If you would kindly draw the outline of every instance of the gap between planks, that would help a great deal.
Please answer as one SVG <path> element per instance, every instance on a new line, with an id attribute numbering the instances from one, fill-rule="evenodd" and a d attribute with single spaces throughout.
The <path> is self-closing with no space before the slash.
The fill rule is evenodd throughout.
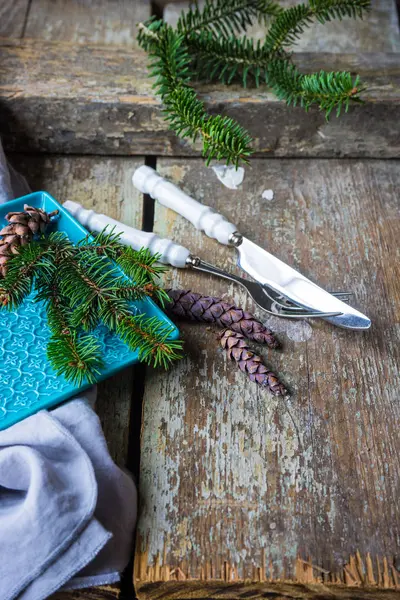
<path id="1" fill-rule="evenodd" d="M 147 367 L 143 364 L 140 364 L 135 367 L 134 384 L 134 388 L 132 389 L 129 433 L 128 444 L 128 455 L 127 467 L 134 475 L 138 488 L 140 483 L 140 448 L 144 393 Z M 136 539 L 134 539 L 131 560 L 124 572 L 121 581 L 121 593 L 123 597 L 133 598 L 134 593 L 134 583 L 131 575 L 134 569 L 134 559 L 135 555 Z M 142 220 L 141 227 L 143 231 L 152 232 L 154 227 L 154 210 L 155 200 L 148 195 L 144 193 L 142 203 L 143 201 Z M 156 169 L 158 159 L 154 156 L 145 156 L 145 165 Z M 140 495 L 138 492 L 138 513 L 140 513 Z"/>

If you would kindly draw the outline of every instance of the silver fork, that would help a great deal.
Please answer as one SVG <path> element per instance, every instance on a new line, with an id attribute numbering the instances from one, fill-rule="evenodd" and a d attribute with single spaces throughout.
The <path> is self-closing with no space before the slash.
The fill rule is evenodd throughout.
<path id="1" fill-rule="evenodd" d="M 265 294 L 269 296 L 269 297 L 273 303 L 279 305 L 285 309 L 293 312 L 294 315 L 297 310 L 302 309 L 301 305 L 296 304 L 291 300 L 280 294 L 272 288 L 266 284 L 263 284 Z M 349 292 L 329 292 L 330 294 L 344 302 L 348 302 L 353 293 Z M 308 308 L 303 310 L 309 310 Z"/>
<path id="2" fill-rule="evenodd" d="M 242 286 L 261 309 L 273 315 L 288 318 L 300 319 L 309 318 L 321 318 L 337 316 L 343 314 L 336 312 L 322 312 L 305 308 L 295 304 L 280 295 L 267 285 L 245 279 L 232 273 L 227 272 L 215 266 L 204 261 L 197 256 L 189 255 L 186 261 L 186 266 L 190 268 L 228 279 Z M 332 294 L 343 300 L 348 300 L 351 293 L 343 292 L 336 292 Z"/>
<path id="3" fill-rule="evenodd" d="M 180 268 L 191 268 L 230 280 L 244 287 L 249 294 L 262 310 L 275 315 L 290 318 L 323 317 L 334 317 L 344 314 L 340 312 L 321 312 L 303 307 L 290 301 L 276 292 L 267 285 L 245 279 L 241 277 L 225 271 L 204 261 L 198 257 L 192 255 L 188 249 L 166 238 L 161 238 L 154 233 L 144 232 L 122 224 L 106 216 L 84 208 L 76 202 L 66 201 L 63 206 L 72 213 L 78 221 L 92 231 L 97 232 L 103 231 L 105 227 L 110 227 L 115 233 L 119 233 L 121 243 L 128 245 L 138 250 L 142 248 L 148 248 L 153 254 L 157 254 L 161 263 L 168 264 Z M 348 299 L 348 294 L 334 294 L 341 299 Z"/>

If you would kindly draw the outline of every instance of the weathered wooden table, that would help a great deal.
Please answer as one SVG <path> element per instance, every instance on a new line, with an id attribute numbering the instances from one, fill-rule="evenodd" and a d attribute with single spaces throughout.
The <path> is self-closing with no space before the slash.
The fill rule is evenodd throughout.
<path id="1" fill-rule="evenodd" d="M 234 268 L 234 253 L 201 235 L 179 217 L 142 196 L 131 186 L 131 175 L 139 164 L 151 164 L 194 196 L 221 210 L 241 231 L 325 287 L 354 291 L 354 303 L 372 318 L 373 328 L 363 334 L 336 329 L 323 322 L 295 324 L 263 317 L 279 334 L 284 350 L 264 352 L 267 361 L 281 374 L 293 393 L 288 401 L 271 397 L 241 376 L 218 349 L 213 332 L 202 326 L 182 325 L 186 358 L 168 372 L 131 368 L 99 386 L 98 408 L 113 458 L 139 475 L 141 506 L 134 564 L 134 585 L 139 599 L 210 598 L 400 598 L 400 369 L 400 287 L 399 244 L 400 228 L 398 191 L 400 184 L 400 41 L 394 0 L 376 0 L 370 19 L 309 30 L 296 60 L 306 68 L 350 69 L 361 73 L 369 86 L 366 105 L 327 125 L 321 115 L 287 108 L 265 90 L 202 88 L 203 97 L 211 107 L 239 118 L 252 132 L 258 149 L 239 191 L 225 189 L 192 149 L 167 131 L 146 75 L 146 57 L 136 48 L 134 23 L 150 15 L 150 2 L 117 1 L 5 0 L 0 6 L 0 131 L 15 164 L 28 177 L 33 189 L 46 189 L 61 200 L 73 199 L 123 221 L 173 238 L 224 268 Z M 255 309 L 239 288 L 202 275 L 172 270 L 166 275 L 166 284 L 230 298 L 250 309 Z M 120 586 L 111 586 L 55 595 L 53 600 L 133 598 L 131 569 Z M 261 198 L 266 187 L 275 190 L 272 202 Z M 173 23 L 176 11 L 169 5 L 164 12 Z"/>

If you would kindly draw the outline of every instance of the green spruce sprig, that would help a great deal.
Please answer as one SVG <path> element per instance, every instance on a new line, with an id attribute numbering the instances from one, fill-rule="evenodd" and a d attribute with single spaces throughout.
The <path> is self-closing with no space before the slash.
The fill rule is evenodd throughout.
<path id="1" fill-rule="evenodd" d="M 48 278 L 42 276 L 39 281 L 37 298 L 46 303 L 48 323 L 51 333 L 47 348 L 47 355 L 49 360 L 58 376 L 63 376 L 69 381 L 79 386 L 86 380 L 90 383 L 95 383 L 104 365 L 100 345 L 95 336 L 79 332 L 78 328 L 72 324 L 70 302 L 61 292 L 59 272 L 54 271 L 53 275 Z"/>
<path id="2" fill-rule="evenodd" d="M 285 100 L 288 105 L 299 105 L 307 110 L 313 105 L 317 105 L 320 110 L 324 111 L 327 119 L 335 108 L 338 118 L 343 109 L 347 112 L 351 102 L 362 102 L 359 94 L 366 89 L 361 85 L 359 77 L 353 78 L 349 72 L 323 72 L 307 75 L 301 74 L 290 61 L 272 60 L 266 71 L 266 81 L 274 91 L 279 99 Z"/>
<path id="3" fill-rule="evenodd" d="M 251 153 L 250 143 L 251 139 L 247 132 L 233 119 L 219 115 L 213 117 L 207 113 L 202 102 L 198 99 L 194 90 L 189 84 L 189 66 L 191 61 L 184 42 L 184 36 L 178 33 L 167 25 L 158 26 L 158 22 L 152 22 L 153 28 L 151 32 L 157 31 L 157 43 L 151 43 L 147 46 L 152 61 L 150 65 L 151 74 L 155 79 L 155 87 L 165 106 L 164 113 L 171 129 L 180 137 L 189 137 L 194 143 L 198 137 L 202 140 L 202 153 L 208 165 L 213 158 L 220 159 L 225 159 L 227 164 L 233 163 L 236 167 L 240 162 L 248 162 L 248 158 Z M 145 27 L 141 27 L 142 34 Z"/>
<path id="4" fill-rule="evenodd" d="M 365 10 L 369 9 L 370 5 L 370 0 L 309 0 L 308 4 L 299 4 L 284 11 L 279 14 L 272 24 L 267 34 L 264 45 L 268 49 L 272 52 L 276 53 L 283 47 L 291 45 L 296 42 L 306 27 L 310 26 L 315 19 L 322 23 L 332 20 L 336 18 L 341 20 L 345 17 L 362 17 Z"/>
<path id="5" fill-rule="evenodd" d="M 203 154 L 208 164 L 212 158 L 222 159 L 237 166 L 241 162 L 247 162 L 252 152 L 250 136 L 239 124 L 227 117 L 209 115 L 191 85 L 192 79 L 230 83 L 239 80 L 245 88 L 250 79 L 258 86 L 265 83 L 288 105 L 301 105 L 306 111 L 314 104 L 325 113 L 327 120 L 335 108 L 337 116 L 353 102 L 361 102 L 360 94 L 365 90 L 358 77 L 353 78 L 349 72 L 321 72 L 302 75 L 293 64 L 287 50 L 314 20 L 324 23 L 333 19 L 362 17 L 370 5 L 370 0 L 313 0 L 284 10 L 275 2 L 267 0 L 207 0 L 202 10 L 196 5 L 180 17 L 175 31 L 162 21 L 153 18 L 139 25 L 138 43 L 151 55 L 150 75 L 156 78 L 155 88 L 163 101 L 165 118 L 178 136 L 195 141 L 199 136 L 203 143 Z M 264 23 L 271 20 L 264 42 L 255 42 L 245 36 L 239 37 L 257 20 Z"/>
<path id="6" fill-rule="evenodd" d="M 155 280 L 164 268 L 155 264 L 159 256 L 153 256 L 146 250 L 135 251 L 122 245 L 114 232 L 104 231 L 93 238 L 87 237 L 75 247 L 63 233 L 56 232 L 20 247 L 18 253 L 9 259 L 7 275 L 0 283 L 0 303 L 6 309 L 13 310 L 35 289 L 36 299 L 45 303 L 51 336 L 47 349 L 47 356 L 57 374 L 78 385 L 85 381 L 92 383 L 96 381 L 104 364 L 100 346 L 93 332 L 99 323 L 103 323 L 126 343 L 130 349 L 139 353 L 139 359 L 149 364 L 166 366 L 180 357 L 182 342 L 169 340 L 172 330 L 157 318 L 132 312 L 131 302 L 151 297 L 162 303 L 168 298 Z M 117 266 L 124 270 L 124 276 Z"/>
<path id="7" fill-rule="evenodd" d="M 187 36 L 193 33 L 201 31 L 206 31 L 224 37 L 234 36 L 241 33 L 256 20 L 261 24 L 266 24 L 269 18 L 274 17 L 282 12 L 281 7 L 275 2 L 271 0 L 206 0 L 205 4 L 200 11 L 197 3 L 186 13 L 182 13 L 177 23 L 177 31 Z"/>

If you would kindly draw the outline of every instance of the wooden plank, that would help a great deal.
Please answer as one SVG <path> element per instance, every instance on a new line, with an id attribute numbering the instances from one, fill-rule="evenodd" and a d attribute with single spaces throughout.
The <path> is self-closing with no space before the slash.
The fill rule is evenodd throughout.
<path id="1" fill-rule="evenodd" d="M 297 42 L 293 47 L 293 52 L 324 52 L 347 53 L 370 52 L 400 52 L 400 38 L 396 0 L 371 0 L 371 12 L 365 16 L 363 20 L 357 19 L 334 20 L 325 24 L 317 23 L 306 29 Z M 167 4 L 164 9 L 164 19 L 174 27 L 182 11 L 186 10 L 190 3 L 186 1 Z M 246 35 L 257 40 L 264 40 L 266 27 L 256 24 L 246 31 Z M 279 4 L 285 8 L 298 4 L 298 0 L 280 0 Z M 198 3 L 200 7 L 204 4 L 204 0 Z"/>
<path id="2" fill-rule="evenodd" d="M 286 582 L 274 582 L 237 584 L 239 583 L 225 584 L 218 582 L 172 581 L 161 584 L 149 583 L 146 587 L 146 598 L 151 598 L 155 600 L 208 600 L 215 598 L 226 600 L 232 600 L 238 598 L 251 598 L 251 600 L 258 600 L 269 598 L 277 600 L 399 600 L 399 592 L 392 590 L 354 588 L 338 585 L 334 587 L 321 584 L 297 584 Z M 93 600 L 97 600 L 96 596 Z"/>
<path id="3" fill-rule="evenodd" d="M 102 586 L 66 592 L 58 592 L 50 597 L 49 600 L 116 600 L 120 598 L 121 594 L 119 586 L 115 585 L 110 585 L 108 586 Z"/>
<path id="4" fill-rule="evenodd" d="M 137 23 L 150 17 L 150 0 L 68 0 L 68 7 L 66 11 L 65 0 L 32 0 L 26 28 L 25 37 L 38 38 L 42 40 L 72 42 L 80 44 L 92 43 L 125 45 L 131 48 L 136 47 Z"/>
<path id="5" fill-rule="evenodd" d="M 17 38 L 22 37 L 29 4 L 29 0 L 2 0 L 0 4 L 0 37 Z"/>
<path id="6" fill-rule="evenodd" d="M 399 374 L 400 354 L 400 268 L 396 256 L 400 231 L 400 219 L 397 195 L 400 177 L 399 161 L 319 160 L 253 160 L 240 190 L 234 192 L 221 186 L 213 172 L 197 160 L 162 159 L 157 169 L 196 197 L 222 212 L 241 232 L 328 289 L 353 290 L 355 305 L 370 315 L 373 325 L 369 332 L 353 332 L 335 328 L 324 322 L 295 323 L 259 314 L 281 337 L 283 352 L 260 351 L 293 391 L 289 400 L 276 399 L 247 380 L 218 349 L 214 334 L 201 325 L 182 325 L 187 357 L 168 373 L 150 372 L 146 380 L 141 448 L 141 486 L 142 510 L 139 522 L 134 581 L 139 598 L 217 598 L 225 585 L 228 598 L 241 598 L 243 581 L 254 583 L 267 594 L 270 582 L 293 580 L 302 585 L 323 584 L 335 596 L 338 584 L 351 586 L 395 589 L 399 565 L 392 560 L 397 555 L 400 536 L 400 433 Z M 235 252 L 207 238 L 175 214 L 156 204 L 155 231 L 182 243 L 204 259 L 232 270 Z M 171 269 L 166 284 L 219 296 L 224 294 L 246 308 L 255 308 L 238 287 L 207 275 Z M 261 198 L 264 188 L 275 190 L 272 202 Z M 195 579 L 194 591 L 181 582 Z"/>
<path id="7" fill-rule="evenodd" d="M 16 166 L 27 178 L 32 190 L 45 189 L 61 202 L 68 199 L 76 201 L 87 207 L 110 216 L 133 226 L 140 227 L 142 220 L 142 195 L 131 185 L 131 177 L 134 170 L 143 163 L 143 159 L 80 157 L 43 156 L 39 157 L 17 156 L 13 160 Z M 128 440 L 132 394 L 134 385 L 133 368 L 128 368 L 100 384 L 96 409 L 100 417 L 111 455 L 118 464 L 125 465 L 127 460 Z"/>
<path id="8" fill-rule="evenodd" d="M 44 42 L 15 42 L 6 39 L 0 47 L 0 130 L 9 149 L 26 151 L 126 155 L 137 154 L 198 155 L 187 142 L 180 141 L 168 130 L 161 113 L 159 100 L 153 96 L 152 82 L 148 77 L 146 55 L 137 51 L 132 52 L 115 47 L 100 47 Z M 235 118 L 250 131 L 254 138 L 254 145 L 258 153 L 265 156 L 347 156 L 400 157 L 400 62 L 397 54 L 368 54 L 350 55 L 309 53 L 296 56 L 296 61 L 303 70 L 313 71 L 323 68 L 335 70 L 344 69 L 359 73 L 370 87 L 365 95 L 366 105 L 353 107 L 348 114 L 326 123 L 324 115 L 314 110 L 307 114 L 300 108 L 289 108 L 264 88 L 257 90 L 244 90 L 240 87 L 203 86 L 198 89 L 212 112 L 221 112 Z"/>

